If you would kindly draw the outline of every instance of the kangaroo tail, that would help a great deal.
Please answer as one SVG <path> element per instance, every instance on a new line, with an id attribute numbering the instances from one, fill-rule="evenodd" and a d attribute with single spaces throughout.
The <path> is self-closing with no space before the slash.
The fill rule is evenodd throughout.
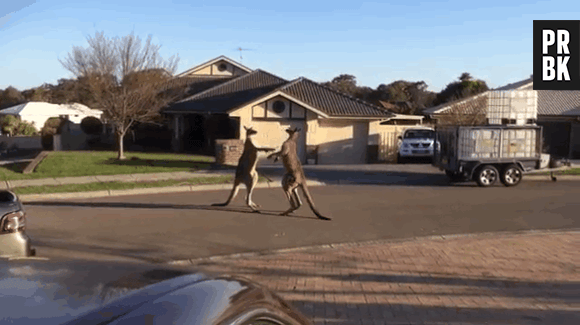
<path id="1" fill-rule="evenodd" d="M 316 208 L 307 186 L 304 182 L 303 184 L 300 185 L 303 192 L 311 209 L 318 218 L 324 220 L 331 220 L 331 218 L 323 216 Z"/>

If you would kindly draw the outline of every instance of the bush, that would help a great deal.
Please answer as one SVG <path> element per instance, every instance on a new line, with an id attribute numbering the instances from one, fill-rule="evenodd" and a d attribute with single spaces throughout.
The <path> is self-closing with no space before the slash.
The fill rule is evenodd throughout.
<path id="1" fill-rule="evenodd" d="M 51 117 L 46 121 L 44 126 L 41 131 L 41 141 L 42 145 L 45 150 L 53 150 L 53 136 L 62 132 L 62 129 L 65 124 L 67 120 L 63 118 L 57 117 Z"/>
<path id="2" fill-rule="evenodd" d="M 34 123 L 23 121 L 16 117 L 11 115 L 7 115 L 2 117 L 0 123 L 3 133 L 6 133 L 12 136 L 22 135 L 27 136 L 35 135 L 38 133 L 35 127 L 34 128 Z"/>
<path id="3" fill-rule="evenodd" d="M 89 135 L 97 135 L 101 133 L 102 132 L 103 124 L 99 119 L 95 117 L 90 116 L 85 118 L 81 121 L 81 128 L 83 132 Z"/>

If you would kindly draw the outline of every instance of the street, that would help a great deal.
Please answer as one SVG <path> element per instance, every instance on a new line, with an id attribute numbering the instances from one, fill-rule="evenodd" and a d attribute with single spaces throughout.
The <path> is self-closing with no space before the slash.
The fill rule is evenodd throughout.
<path id="1" fill-rule="evenodd" d="M 579 208 L 580 181 L 524 181 L 516 188 L 479 188 L 472 183 L 449 185 L 440 174 L 417 173 L 410 177 L 390 175 L 396 182 L 385 182 L 381 185 L 335 185 L 311 187 L 310 191 L 319 210 L 334 220 L 330 221 L 317 220 L 306 204 L 292 215 L 285 217 L 277 215 L 289 207 L 281 188 L 257 189 L 253 198 L 263 209 L 261 214 L 252 213 L 244 204 L 245 189 L 241 190 L 235 201 L 228 207 L 211 207 L 211 203 L 224 202 L 230 191 L 216 191 L 102 198 L 79 200 L 32 202 L 25 205 L 28 215 L 28 232 L 40 256 L 51 258 L 116 259 L 155 262 L 162 262 L 238 253 L 325 244 L 384 239 L 394 239 L 438 235 L 538 229 L 575 229 L 580 225 Z M 367 174 L 367 178 L 374 178 L 373 172 L 356 171 L 353 175 Z M 431 177 L 431 186 L 424 181 L 426 177 Z M 306 171 L 312 180 L 312 171 Z"/>

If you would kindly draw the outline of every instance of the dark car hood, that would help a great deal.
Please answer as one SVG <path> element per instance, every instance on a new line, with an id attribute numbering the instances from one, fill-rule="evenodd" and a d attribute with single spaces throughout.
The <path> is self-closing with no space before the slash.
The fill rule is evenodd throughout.
<path id="1" fill-rule="evenodd" d="M 180 268 L 158 265 L 131 263 L 59 262 L 31 261 L 0 262 L 0 323 L 21 324 L 95 324 L 224 324 L 233 317 L 249 310 L 258 310 L 266 308 L 270 310 L 282 310 L 293 317 L 295 324 L 308 324 L 310 323 L 279 298 L 257 284 L 242 279 L 223 276 L 214 276 Z"/>

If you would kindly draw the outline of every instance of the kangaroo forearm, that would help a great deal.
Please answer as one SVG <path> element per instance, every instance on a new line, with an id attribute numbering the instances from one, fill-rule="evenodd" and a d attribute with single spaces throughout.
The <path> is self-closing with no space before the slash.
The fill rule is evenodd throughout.
<path id="1" fill-rule="evenodd" d="M 270 159 L 276 157 L 274 158 L 279 158 L 281 154 L 281 151 L 277 152 L 276 152 L 269 155 L 268 158 Z"/>

